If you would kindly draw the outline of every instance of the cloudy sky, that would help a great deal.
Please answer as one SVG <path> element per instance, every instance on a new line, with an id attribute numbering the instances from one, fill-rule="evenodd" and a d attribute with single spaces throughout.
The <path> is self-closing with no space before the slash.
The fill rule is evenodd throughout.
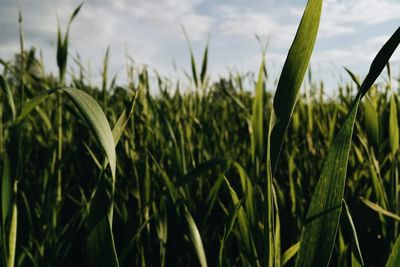
<path id="1" fill-rule="evenodd" d="M 118 73 L 123 78 L 127 52 L 139 64 L 145 64 L 170 77 L 180 77 L 184 70 L 190 70 L 189 52 L 182 29 L 183 24 L 191 40 L 197 59 L 201 62 L 202 52 L 209 38 L 210 43 L 209 60 L 209 69 L 214 79 L 227 74 L 229 69 L 241 72 L 256 71 L 261 61 L 261 46 L 254 35 L 260 36 L 262 42 L 268 42 L 267 60 L 271 73 L 277 75 L 280 70 L 305 6 L 307 0 L 218 0 L 87 0 L 71 28 L 70 53 L 74 57 L 78 52 L 85 63 L 90 62 L 93 75 L 99 75 L 102 60 L 107 47 L 111 48 L 111 73 Z M 372 59 L 384 42 L 400 26 L 400 0 L 324 0 L 324 5 L 319 34 L 311 65 L 315 75 L 324 80 L 332 89 L 341 78 L 347 78 L 343 70 L 343 65 L 364 76 Z M 42 50 L 48 71 L 56 70 L 55 47 L 57 20 L 64 26 L 70 14 L 81 1 L 49 0 L 0 0 L 0 58 L 9 59 L 18 49 L 18 24 L 17 19 L 18 3 L 23 14 L 23 26 L 27 46 L 34 46 Z M 392 63 L 399 66 L 400 60 L 398 51 L 392 59 Z"/>

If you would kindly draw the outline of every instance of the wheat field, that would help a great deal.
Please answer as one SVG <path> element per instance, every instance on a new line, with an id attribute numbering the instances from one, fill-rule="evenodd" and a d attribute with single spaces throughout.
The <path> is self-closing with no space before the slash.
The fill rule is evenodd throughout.
<path id="1" fill-rule="evenodd" d="M 309 0 L 275 88 L 268 87 L 268 53 L 261 55 L 259 72 L 253 77 L 232 73 L 227 77 L 212 81 L 208 72 L 208 45 L 204 50 L 201 64 L 197 64 L 192 50 L 190 85 L 181 86 L 160 75 L 154 78 L 147 68 L 127 63 L 128 79 L 125 86 L 108 77 L 108 50 L 104 58 L 102 86 L 92 86 L 83 67 L 77 71 L 69 71 L 70 60 L 68 42 L 70 26 L 79 15 L 81 5 L 72 13 L 66 29 L 58 28 L 56 60 L 59 72 L 55 75 L 48 73 L 34 48 L 25 48 L 22 29 L 20 35 L 20 52 L 12 59 L 0 59 L 3 70 L 0 76 L 0 157 L 1 187 L 0 266 L 20 266 L 322 266 L 400 266 L 399 123 L 399 88 L 395 87 L 400 78 L 392 74 L 389 60 L 400 42 L 400 28 L 393 34 L 377 53 L 364 80 L 347 68 L 351 81 L 339 84 L 336 97 L 326 97 L 324 83 L 314 80 L 309 65 L 318 32 L 323 0 Z M 375 82 L 380 76 L 384 82 Z"/>

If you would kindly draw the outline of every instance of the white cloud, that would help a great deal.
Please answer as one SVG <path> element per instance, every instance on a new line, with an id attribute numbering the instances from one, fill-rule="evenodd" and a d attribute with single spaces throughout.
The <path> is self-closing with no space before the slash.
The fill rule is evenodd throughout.
<path id="1" fill-rule="evenodd" d="M 323 10 L 321 19 L 320 34 L 321 37 L 333 37 L 338 35 L 355 33 L 360 27 L 368 27 L 368 25 L 374 25 L 398 19 L 400 19 L 400 2 L 391 0 L 354 0 L 350 1 L 346 0 L 326 0 L 323 5 Z"/>
<path id="2" fill-rule="evenodd" d="M 125 50 L 139 63 L 146 63 L 158 69 L 167 69 L 165 62 L 171 62 L 171 52 L 164 51 L 165 47 L 176 42 L 184 42 L 184 37 L 182 29 L 182 24 L 193 41 L 206 39 L 210 32 L 213 21 L 209 16 L 197 12 L 197 5 L 201 4 L 202 0 L 187 1 L 183 0 L 137 0 L 133 1 L 123 0 L 110 1 L 102 0 L 90 0 L 85 2 L 79 14 L 72 25 L 70 35 L 70 54 L 79 53 L 86 63 L 89 58 L 94 67 L 93 72 L 97 74 L 107 45 L 111 45 L 111 63 L 119 70 L 126 61 L 125 56 Z M 60 20 L 61 27 L 64 31 L 68 19 L 73 10 L 80 4 L 80 0 L 68 1 L 59 1 L 45 0 L 41 1 L 25 0 L 19 0 L 24 19 L 23 24 L 27 49 L 31 45 L 44 50 L 45 60 L 50 62 L 54 70 L 55 64 L 55 45 L 57 29 L 57 20 Z M 15 2 L 0 2 L 0 34 L 4 37 L 0 42 L 0 58 L 9 58 L 18 50 L 18 37 L 17 6 Z M 168 59 L 160 59 L 160 54 L 164 54 Z"/>
<path id="3" fill-rule="evenodd" d="M 122 14 L 131 18 L 133 28 L 137 23 L 144 24 L 151 26 L 156 31 L 147 34 L 159 34 L 164 36 L 183 39 L 184 38 L 181 26 L 182 24 L 191 35 L 192 39 L 197 40 L 206 38 L 210 30 L 213 20 L 208 16 L 200 14 L 196 11 L 196 7 L 203 1 L 199 0 L 190 1 L 184 0 L 137 0 L 135 1 L 121 0 L 111 2 L 111 8 L 114 8 L 114 11 Z"/>
<path id="4" fill-rule="evenodd" d="M 234 8 L 226 6 L 220 6 L 220 22 L 218 27 L 221 34 L 226 35 L 241 36 L 252 40 L 256 34 L 263 39 L 270 39 L 270 45 L 274 47 L 282 45 L 292 41 L 296 30 L 296 25 L 284 23 L 279 21 L 271 15 L 252 10 L 245 10 L 238 8 Z"/>
<path id="5" fill-rule="evenodd" d="M 376 24 L 400 18 L 400 2 L 392 0 L 354 0 L 350 1 L 340 0 L 326 0 L 324 11 L 325 20 L 331 20 L 340 22 L 344 24 L 349 23 L 359 22 L 371 25 L 372 24 Z"/>
<path id="6" fill-rule="evenodd" d="M 330 50 L 318 51 L 313 55 L 313 62 L 317 63 L 326 62 L 332 62 L 334 61 L 339 62 L 344 60 L 342 59 L 347 59 L 350 57 L 354 56 L 353 51 L 346 50 L 342 49 L 328 49 Z"/>
<path id="7" fill-rule="evenodd" d="M 127 13 L 143 18 L 147 18 L 151 17 L 156 18 L 169 18 L 174 17 L 180 14 L 185 14 L 193 12 L 195 6 L 196 6 L 202 2 L 202 0 L 193 0 L 189 1 L 185 0 L 137 0 L 133 1 L 129 0 L 117 0 L 115 1 L 110 1 L 111 5 L 119 10 L 119 11 Z"/>
<path id="8" fill-rule="evenodd" d="M 346 25 L 341 24 L 339 21 L 335 20 L 327 20 L 322 18 L 320 25 L 319 32 L 319 36 L 323 38 L 328 37 L 334 37 L 338 35 L 355 33 L 354 32 L 356 31 L 352 26 Z"/>

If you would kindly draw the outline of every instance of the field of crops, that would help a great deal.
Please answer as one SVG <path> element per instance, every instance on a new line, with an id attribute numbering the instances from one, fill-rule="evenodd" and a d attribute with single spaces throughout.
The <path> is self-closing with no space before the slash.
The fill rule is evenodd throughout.
<path id="1" fill-rule="evenodd" d="M 399 28 L 377 54 L 365 79 L 347 69 L 351 81 L 338 87 L 338 97 L 329 97 L 324 91 L 324 84 L 313 80 L 311 71 L 307 71 L 317 34 L 321 11 L 322 0 L 309 0 L 276 88 L 268 88 L 268 54 L 260 57 L 260 72 L 252 77 L 235 74 L 211 83 L 207 69 L 208 52 L 206 47 L 201 65 L 196 63 L 191 52 L 191 85 L 183 86 L 149 72 L 146 68 L 128 64 L 126 85 L 118 85 L 108 74 L 108 52 L 104 60 L 103 82 L 100 88 L 91 85 L 85 69 L 76 61 L 77 71 L 68 71 L 72 60 L 68 55 L 68 29 L 58 29 L 56 58 L 59 72 L 56 76 L 47 73 L 34 48 L 25 48 L 21 30 L 21 51 L 13 60 L 0 59 L 3 70 L 0 76 L 0 160 L 1 185 L 0 266 L 296 266 L 400 266 L 399 117 L 399 77 L 392 75 L 388 61 L 400 42 Z M 79 6 L 71 16 L 71 24 L 79 12 Z M 383 82 L 376 83 L 378 76 Z"/>

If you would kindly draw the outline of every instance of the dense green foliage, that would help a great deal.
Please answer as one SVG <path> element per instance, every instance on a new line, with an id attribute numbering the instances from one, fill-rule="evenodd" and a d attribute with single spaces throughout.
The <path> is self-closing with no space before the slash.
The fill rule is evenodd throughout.
<path id="1" fill-rule="evenodd" d="M 326 266 L 395 266 L 399 260 L 399 152 L 398 91 L 388 65 L 383 81 L 372 86 L 400 41 L 399 29 L 378 54 L 364 82 L 360 84 L 356 75 L 348 71 L 354 82 L 338 85 L 335 98 L 325 94 L 323 82 L 313 81 L 310 69 L 307 81 L 302 83 L 315 41 L 322 1 L 310 0 L 289 53 L 277 89 L 267 87 L 268 52 L 263 59 L 258 76 L 231 73 L 229 77 L 210 84 L 207 69 L 208 45 L 205 50 L 201 68 L 197 68 L 194 55 L 191 51 L 192 76 L 189 85 L 183 87 L 135 65 L 127 65 L 128 83 L 120 86 L 107 79 L 108 49 L 104 62 L 103 80 L 100 88 L 93 86 L 78 60 L 78 71 L 67 71 L 69 28 L 80 7 L 72 14 L 65 36 L 58 31 L 58 79 L 46 72 L 34 49 L 26 51 L 21 44 L 21 52 L 10 62 L 1 60 L 4 70 L 0 77 L 0 151 L 1 191 L 0 266 L 223 266 Z M 305 93 L 298 93 L 302 84 Z"/>

